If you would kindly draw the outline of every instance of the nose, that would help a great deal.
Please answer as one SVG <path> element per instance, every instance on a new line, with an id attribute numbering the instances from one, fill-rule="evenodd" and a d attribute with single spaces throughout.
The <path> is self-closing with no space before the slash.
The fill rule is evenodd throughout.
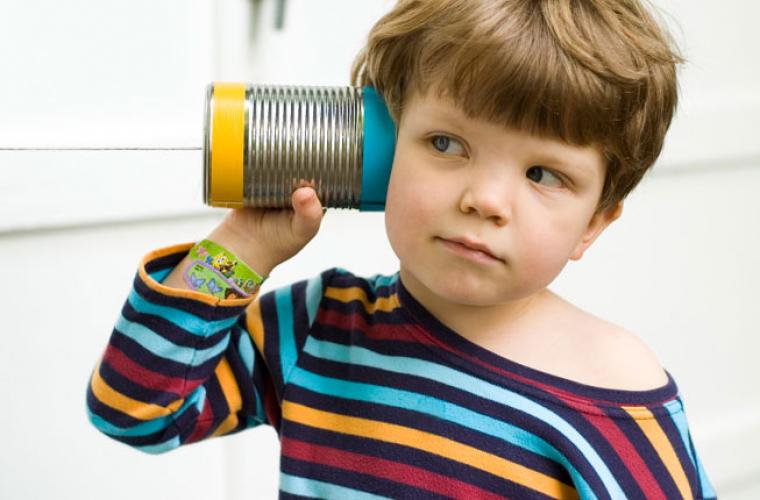
<path id="1" fill-rule="evenodd" d="M 512 204 L 515 194 L 514 190 L 508 187 L 515 181 L 508 182 L 492 169 L 482 169 L 477 173 L 474 168 L 465 184 L 460 201 L 460 210 L 466 214 L 475 213 L 483 218 L 493 220 L 498 226 L 503 226 L 512 218 Z"/>

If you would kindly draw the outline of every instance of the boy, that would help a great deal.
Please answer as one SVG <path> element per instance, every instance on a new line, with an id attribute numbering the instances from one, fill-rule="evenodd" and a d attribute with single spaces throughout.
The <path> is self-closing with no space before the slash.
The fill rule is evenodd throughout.
<path id="1" fill-rule="evenodd" d="M 88 411 L 94 426 L 115 439 L 152 454 L 266 423 L 276 429 L 281 445 L 281 497 L 392 498 L 716 498 L 694 448 L 676 383 L 637 336 L 575 307 L 546 288 L 569 260 L 578 260 L 602 231 L 621 214 L 623 200 L 658 156 L 677 101 L 675 67 L 679 61 L 664 32 L 636 0 L 402 0 L 374 26 L 352 69 L 352 85 L 372 85 L 384 96 L 398 133 L 385 213 L 388 238 L 400 261 L 399 273 L 362 278 L 338 267 L 263 295 L 245 288 L 300 251 L 318 232 L 323 211 L 311 185 L 293 192 L 293 210 L 235 209 L 202 241 L 155 250 L 143 258 L 130 295 L 88 387 Z M 205 262 L 234 260 L 238 298 L 230 298 Z"/>

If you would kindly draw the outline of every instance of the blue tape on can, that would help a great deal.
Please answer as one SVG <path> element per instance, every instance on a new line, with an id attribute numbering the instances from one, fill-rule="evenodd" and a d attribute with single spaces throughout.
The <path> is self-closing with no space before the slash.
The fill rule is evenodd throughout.
<path id="1" fill-rule="evenodd" d="M 363 152 L 362 165 L 362 189 L 359 210 L 364 211 L 384 211 L 388 187 L 395 150 L 396 136 L 396 129 L 384 101 L 373 87 L 365 86 L 363 90 L 364 118 Z"/>

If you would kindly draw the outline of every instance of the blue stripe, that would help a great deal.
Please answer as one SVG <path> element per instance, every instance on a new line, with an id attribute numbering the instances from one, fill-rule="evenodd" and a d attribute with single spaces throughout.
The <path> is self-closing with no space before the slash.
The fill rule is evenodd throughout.
<path id="1" fill-rule="evenodd" d="M 246 330 L 243 329 L 239 337 L 238 346 L 238 350 L 240 354 L 240 358 L 244 365 L 249 378 L 253 376 L 253 372 L 255 360 L 254 348 L 250 336 Z"/>
<path id="2" fill-rule="evenodd" d="M 278 289 L 274 291 L 275 303 L 278 321 L 280 368 L 283 378 L 285 378 L 294 364 L 297 358 L 295 335 L 293 326 L 294 322 L 293 318 L 292 301 L 292 284 Z M 268 339 L 264 339 L 266 345 Z"/>
<path id="3" fill-rule="evenodd" d="M 713 488 L 706 474 L 699 456 L 695 454 L 698 470 L 700 483 L 702 490 L 703 496 L 706 498 L 717 498 L 717 494 Z"/>
<path id="4" fill-rule="evenodd" d="M 243 329 L 238 344 L 241 359 L 246 369 L 249 378 L 253 378 L 253 374 L 256 360 L 255 348 L 247 330 Z M 256 410 L 255 410 L 257 419 L 259 419 L 256 424 L 266 422 L 263 406 L 262 402 L 261 402 L 258 390 L 254 387 L 253 396 L 254 394 Z M 250 421 L 247 425 L 250 426 Z"/>
<path id="5" fill-rule="evenodd" d="M 354 382 L 322 376 L 296 367 L 291 378 L 291 384 L 299 385 L 311 391 L 346 399 L 350 399 L 414 410 L 490 435 L 562 464 L 580 484 L 575 487 L 584 492 L 583 498 L 595 498 L 591 489 L 569 460 L 553 446 L 541 438 L 516 426 L 473 411 L 450 402 L 418 393 L 370 384 Z"/>
<path id="6" fill-rule="evenodd" d="M 159 444 L 143 446 L 136 446 L 135 448 L 146 453 L 153 454 L 157 454 L 164 453 L 177 448 L 180 446 L 180 440 L 179 436 L 178 436 Z"/>
<path id="7" fill-rule="evenodd" d="M 678 429 L 683 445 L 686 450 L 688 455 L 691 460 L 692 464 L 698 472 L 699 480 L 701 485 L 703 496 L 707 498 L 711 498 L 717 496 L 712 487 L 700 460 L 696 453 L 692 448 L 688 428 L 688 424 L 684 413 L 679 403 L 679 411 L 671 411 L 671 417 L 673 421 Z"/>
<path id="8" fill-rule="evenodd" d="M 128 297 L 129 304 L 139 313 L 155 315 L 163 318 L 191 334 L 199 336 L 207 336 L 216 332 L 231 327 L 239 317 L 235 316 L 227 319 L 215 321 L 207 321 L 191 313 L 167 306 L 156 305 L 146 300 L 136 292 L 133 288 Z"/>
<path id="9" fill-rule="evenodd" d="M 374 287 L 375 289 L 389 286 L 393 284 L 397 281 L 398 277 L 398 273 L 396 273 L 391 275 L 377 274 L 370 278 L 369 281 L 374 283 Z"/>
<path id="10" fill-rule="evenodd" d="M 195 349 L 190 347 L 178 346 L 141 324 L 129 321 L 120 315 L 115 328 L 123 334 L 136 342 L 154 355 L 186 365 L 198 366 L 220 354 L 226 349 L 230 338 L 229 334 L 225 336 L 214 346 L 204 349 Z"/>
<path id="11" fill-rule="evenodd" d="M 353 489 L 324 482 L 291 475 L 286 473 L 280 473 L 280 490 L 293 495 L 297 495 L 315 498 L 341 498 L 363 500 L 384 499 L 390 497 L 383 497 Z"/>
<path id="12" fill-rule="evenodd" d="M 305 298 L 308 317 L 309 328 L 314 323 L 323 295 L 322 282 L 321 275 L 309 280 L 306 285 L 306 298 Z"/>
<path id="13" fill-rule="evenodd" d="M 206 400 L 206 391 L 205 386 L 201 385 L 194 391 L 189 399 L 193 400 L 194 398 L 196 401 L 196 410 L 199 414 L 202 413 Z"/>
<path id="14" fill-rule="evenodd" d="M 162 283 L 164 280 L 170 273 L 174 268 L 168 268 L 166 269 L 155 271 L 152 273 L 148 273 L 150 277 L 154 280 L 159 283 Z"/>
<path id="15" fill-rule="evenodd" d="M 152 434 L 168 427 L 171 423 L 171 416 L 165 416 L 145 422 L 130 428 L 124 428 L 113 425 L 99 416 L 93 413 L 88 407 L 86 412 L 91 423 L 100 431 L 113 436 L 126 436 L 130 437 L 141 436 Z"/>
<path id="16" fill-rule="evenodd" d="M 329 360 L 372 367 L 376 369 L 417 376 L 452 386 L 457 389 L 465 387 L 470 388 L 469 392 L 503 405 L 508 405 L 541 420 L 557 430 L 577 447 L 599 475 L 614 498 L 624 497 L 623 491 L 607 465 L 592 446 L 575 428 L 556 413 L 520 394 L 487 382 L 478 378 L 432 362 L 408 357 L 382 355 L 361 347 L 342 345 L 309 337 L 304 350 L 313 356 Z M 582 492 L 579 486 L 579 492 L 590 497 L 595 497 L 590 489 Z M 576 472 L 573 477 L 574 481 L 582 481 L 581 475 Z"/>

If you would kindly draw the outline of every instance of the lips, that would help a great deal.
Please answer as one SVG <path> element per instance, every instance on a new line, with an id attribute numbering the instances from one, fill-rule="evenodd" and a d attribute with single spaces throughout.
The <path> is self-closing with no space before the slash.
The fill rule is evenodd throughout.
<path id="1" fill-rule="evenodd" d="M 471 238 L 465 237 L 456 237 L 454 238 L 443 238 L 447 241 L 460 244 L 473 250 L 477 250 L 482 252 L 497 260 L 503 261 L 504 260 L 496 256 L 493 252 L 486 244 Z"/>

